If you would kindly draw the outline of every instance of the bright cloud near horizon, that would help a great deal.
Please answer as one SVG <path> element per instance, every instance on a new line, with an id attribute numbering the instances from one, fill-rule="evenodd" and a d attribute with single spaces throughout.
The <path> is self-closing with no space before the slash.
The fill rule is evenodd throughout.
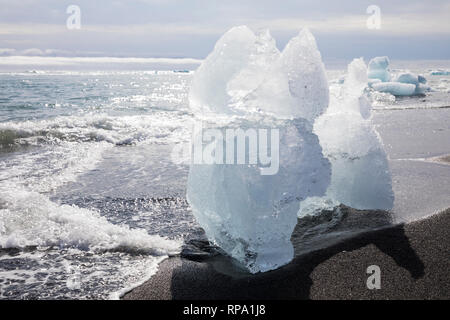
<path id="1" fill-rule="evenodd" d="M 233 26 L 246 24 L 255 30 L 269 28 L 281 49 L 288 39 L 304 27 L 310 28 L 316 38 L 324 60 L 347 59 L 354 57 L 384 55 L 399 59 L 450 59 L 450 2 L 446 0 L 374 1 L 305 1 L 293 0 L 285 1 L 253 0 L 249 1 L 189 0 L 182 1 L 168 0 L 117 0 L 113 1 L 63 0 L 0 0 L 0 56 L 47 56 L 84 57 L 89 56 L 124 57 L 204 58 L 212 49 L 219 36 Z M 78 5 L 81 10 L 81 29 L 70 30 L 65 26 L 69 14 L 65 13 L 69 5 Z M 377 5 L 381 11 L 381 29 L 368 29 L 366 23 L 370 15 L 365 11 L 369 5 Z"/>

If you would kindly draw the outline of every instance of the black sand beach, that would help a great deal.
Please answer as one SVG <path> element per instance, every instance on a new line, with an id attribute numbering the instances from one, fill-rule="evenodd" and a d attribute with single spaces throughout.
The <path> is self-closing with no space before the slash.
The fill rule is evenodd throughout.
<path id="1" fill-rule="evenodd" d="M 450 245 L 450 208 L 442 212 L 426 219 L 404 225 L 396 225 L 360 234 L 341 241 L 336 241 L 330 246 L 307 253 L 302 253 L 298 243 L 306 243 L 304 238 L 299 242 L 298 235 L 303 231 L 301 224 L 297 226 L 292 238 L 296 252 L 294 260 L 287 265 L 274 271 L 253 275 L 238 271 L 232 267 L 227 259 L 219 255 L 206 257 L 191 255 L 191 259 L 180 256 L 170 258 L 161 263 L 158 271 L 150 280 L 123 296 L 125 300 L 138 299 L 163 300 L 178 299 L 206 300 L 215 299 L 450 299 L 450 277 L 448 249 Z M 365 284 L 370 275 L 366 273 L 367 267 L 375 264 L 381 268 L 381 288 L 369 290 Z M 354 214 L 350 214 L 340 225 L 344 224 L 346 229 L 357 220 Z M 383 215 L 379 213 L 375 223 L 381 223 Z M 335 232 L 340 227 L 331 226 Z"/>

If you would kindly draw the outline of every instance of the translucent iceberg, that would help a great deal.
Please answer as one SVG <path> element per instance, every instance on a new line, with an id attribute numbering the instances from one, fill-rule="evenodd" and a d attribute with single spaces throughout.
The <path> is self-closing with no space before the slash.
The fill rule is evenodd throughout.
<path id="1" fill-rule="evenodd" d="M 425 77 L 421 75 L 417 75 L 409 72 L 400 73 L 396 77 L 392 77 L 388 69 L 389 65 L 389 61 L 388 57 L 385 56 L 381 57 L 376 57 L 370 60 L 367 73 L 368 77 L 368 86 L 379 92 L 391 94 L 395 96 L 404 96 L 421 95 L 430 90 L 430 87 L 425 85 L 427 81 Z"/>
<path id="2" fill-rule="evenodd" d="M 370 104 L 363 94 L 367 83 L 367 69 L 362 59 L 356 59 L 349 65 L 347 79 L 339 95 L 333 98 L 326 113 L 317 119 L 314 126 L 314 132 L 318 135 L 324 154 L 332 164 L 332 175 L 330 185 L 324 198 L 308 199 L 300 205 L 299 216 L 320 212 L 320 208 L 326 209 L 332 204 L 343 204 L 356 209 L 383 209 L 387 210 L 392 208 L 394 199 L 387 157 L 378 134 L 374 129 L 370 119 L 367 114 L 370 109 Z"/>
<path id="3" fill-rule="evenodd" d="M 273 39 L 267 31 L 257 35 L 245 25 L 233 28 L 223 35 L 215 45 L 214 49 L 196 71 L 189 93 L 189 99 L 190 107 L 195 113 L 205 115 L 218 113 L 231 114 L 241 113 L 246 111 L 231 107 L 231 103 L 238 101 L 258 87 L 264 79 L 272 64 L 278 59 L 280 54 Z"/>
<path id="4" fill-rule="evenodd" d="M 404 96 L 421 95 L 430 90 L 430 87 L 426 85 L 421 83 L 413 84 L 409 83 L 393 82 L 385 82 L 381 83 L 376 83 L 371 86 L 376 91 L 385 93 L 389 93 L 395 96 Z"/>
<path id="5" fill-rule="evenodd" d="M 406 83 L 412 84 L 416 85 L 419 84 L 419 79 L 418 75 L 411 73 L 401 73 L 396 77 L 395 82 Z"/>
<path id="6" fill-rule="evenodd" d="M 426 92 L 430 90 L 430 87 L 426 85 L 427 81 L 426 78 L 420 75 L 417 75 L 413 73 L 402 73 L 397 76 L 395 81 L 399 83 L 402 83 L 411 84 L 415 85 L 415 89 L 413 93 L 411 94 L 401 94 L 403 95 L 422 95 Z"/>
<path id="7" fill-rule="evenodd" d="M 378 83 L 372 84 L 372 88 L 377 91 L 387 93 L 389 93 L 395 96 L 410 96 L 415 94 L 416 89 L 416 85 L 408 83 L 392 82 L 381 82 L 383 83 Z"/>
<path id="8" fill-rule="evenodd" d="M 370 60 L 368 65 L 368 69 L 369 71 L 374 70 L 387 70 L 387 69 L 389 66 L 390 62 L 388 57 L 386 56 L 382 56 L 380 57 L 376 57 Z"/>
<path id="9" fill-rule="evenodd" d="M 425 84 L 427 83 L 427 79 L 423 76 L 422 75 L 418 75 L 418 79 L 419 83 Z"/>
<path id="10" fill-rule="evenodd" d="M 427 92 L 431 90 L 430 86 L 426 85 L 422 83 L 418 83 L 416 86 L 416 88 L 414 94 L 417 95 L 423 95 Z"/>
<path id="11" fill-rule="evenodd" d="M 278 171 L 274 174 L 262 175 L 262 161 L 255 163 L 230 163 L 226 161 L 214 161 L 208 164 L 196 161 L 196 153 L 190 167 L 187 190 L 187 197 L 196 218 L 205 231 L 207 236 L 252 273 L 268 271 L 288 263 L 294 254 L 290 238 L 297 221 L 297 212 L 300 201 L 312 196 L 323 197 L 330 181 L 331 169 L 329 161 L 324 157 L 317 137 L 312 131 L 312 123 L 328 106 L 329 92 L 323 64 L 313 36 L 306 29 L 290 41 L 281 54 L 276 48 L 274 41 L 268 32 L 254 34 L 248 27 L 236 27 L 227 32 L 217 43 L 213 51 L 195 73 L 189 98 L 192 111 L 202 120 L 202 130 L 196 130 L 192 137 L 193 150 L 200 145 L 223 159 L 228 153 L 232 154 L 238 142 L 236 137 L 226 135 L 227 130 L 241 130 L 250 134 L 263 127 L 269 130 L 278 130 L 277 144 L 269 144 L 267 154 L 278 155 Z M 254 158 L 256 152 L 246 148 L 244 159 Z M 212 142 L 210 133 L 226 138 Z M 220 116 L 220 123 L 211 116 Z"/>
<path id="12" fill-rule="evenodd" d="M 370 60 L 367 74 L 369 79 L 378 79 L 382 81 L 383 82 L 387 82 L 391 80 L 391 76 L 388 70 L 389 65 L 389 61 L 388 57 L 384 56 L 382 57 L 376 57 Z"/>

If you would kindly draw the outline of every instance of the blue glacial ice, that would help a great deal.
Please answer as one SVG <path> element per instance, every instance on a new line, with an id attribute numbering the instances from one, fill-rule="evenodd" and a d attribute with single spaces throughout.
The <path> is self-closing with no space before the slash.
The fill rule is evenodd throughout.
<path id="1" fill-rule="evenodd" d="M 375 90 L 379 92 L 389 93 L 395 96 L 410 96 L 415 94 L 416 90 L 416 85 L 408 83 L 392 82 L 382 82 L 380 83 L 374 83 L 371 87 Z"/>
<path id="2" fill-rule="evenodd" d="M 391 75 L 388 69 L 389 65 L 389 61 L 388 57 L 384 56 L 382 57 L 376 57 L 370 60 L 368 70 L 368 78 L 371 79 L 377 79 L 383 82 L 387 82 L 391 80 Z"/>
<path id="3" fill-rule="evenodd" d="M 427 81 L 424 76 L 408 72 L 401 73 L 396 76 L 393 76 L 388 69 L 389 65 L 389 58 L 384 56 L 385 57 L 376 57 L 370 60 L 367 73 L 368 77 L 368 85 L 376 91 L 391 94 L 395 96 L 403 96 L 422 95 L 431 89 L 429 86 L 425 85 Z"/>
<path id="4" fill-rule="evenodd" d="M 438 75 L 442 75 L 447 76 L 445 75 L 450 75 L 450 71 L 446 70 L 438 69 L 440 70 L 436 70 L 430 71 L 430 75 L 434 76 Z"/>
<path id="5" fill-rule="evenodd" d="M 332 96 L 328 110 L 314 122 L 314 132 L 318 135 L 324 154 L 332 164 L 332 177 L 326 196 L 307 199 L 300 204 L 299 217 L 316 214 L 325 209 L 329 209 L 339 204 L 343 204 L 358 209 L 381 209 L 388 210 L 392 208 L 394 197 L 392 189 L 391 177 L 386 154 L 381 141 L 370 120 L 370 104 L 364 96 L 364 91 L 367 84 L 367 70 L 363 59 L 355 59 L 348 67 L 348 72 L 345 83 L 340 92 L 336 96 Z"/>
<path id="6" fill-rule="evenodd" d="M 426 93 L 428 91 L 430 91 L 430 88 L 427 84 L 426 86 L 427 80 L 425 77 L 421 75 L 417 75 L 413 73 L 400 73 L 396 78 L 395 82 L 400 83 L 411 84 L 415 85 L 415 89 L 413 95 L 422 95 Z"/>
<path id="7" fill-rule="evenodd" d="M 208 238 L 252 273 L 268 271 L 280 267 L 293 259 L 294 251 L 290 238 L 297 221 L 297 213 L 300 202 L 308 197 L 320 197 L 324 195 L 330 182 L 331 168 L 329 161 L 323 156 L 318 137 L 312 132 L 314 120 L 327 110 L 329 96 L 328 85 L 323 64 L 313 36 L 307 29 L 303 30 L 287 44 L 280 53 L 268 31 L 257 34 L 245 26 L 231 29 L 218 40 L 214 49 L 195 72 L 189 96 L 190 107 L 197 118 L 202 121 L 202 130 L 194 131 L 192 141 L 194 153 L 188 177 L 187 198 L 197 220 L 204 229 Z M 227 161 L 199 162 L 194 149 L 200 144 L 203 150 L 223 156 L 234 151 L 239 139 L 235 135 L 224 139 L 217 138 L 228 129 L 241 129 L 250 135 L 252 130 L 260 128 L 278 129 L 279 144 L 270 144 L 266 151 L 273 159 L 278 158 L 278 169 L 275 174 L 263 175 L 260 160 L 256 163 L 231 163 Z M 257 156 L 249 147 L 245 149 L 245 160 Z M 205 139 L 205 133 L 214 133 L 214 141 L 209 134 Z M 252 138 L 248 137 L 248 147 Z"/>
<path id="8" fill-rule="evenodd" d="M 402 73 L 398 74 L 396 78 L 395 77 L 395 82 L 405 83 L 410 84 L 418 85 L 420 83 L 419 80 L 419 76 L 415 74 L 411 73 L 407 72 L 409 73 Z M 422 77 L 425 80 L 421 80 L 426 82 L 426 79 Z"/>

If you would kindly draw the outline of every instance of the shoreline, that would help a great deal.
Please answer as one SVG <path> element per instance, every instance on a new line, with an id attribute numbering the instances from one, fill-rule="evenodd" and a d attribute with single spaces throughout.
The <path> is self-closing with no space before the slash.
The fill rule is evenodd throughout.
<path id="1" fill-rule="evenodd" d="M 383 226 L 379 222 L 384 220 L 382 212 L 376 212 L 378 228 L 372 224 L 375 230 L 360 233 L 345 238 L 331 240 L 330 246 L 307 252 L 298 248 L 299 244 L 305 245 L 311 243 L 298 241 L 299 237 L 299 225 L 293 235 L 293 241 L 296 252 L 294 259 L 288 264 L 276 270 L 252 275 L 233 266 L 229 258 L 219 255 L 200 255 L 197 260 L 180 256 L 169 257 L 159 265 L 158 270 L 149 280 L 124 295 L 121 299 L 130 300 L 203 300 L 301 299 L 450 299 L 450 271 L 448 267 L 448 250 L 450 243 L 448 232 L 450 225 L 450 208 L 426 218 L 406 224 Z M 370 290 L 365 286 L 368 277 L 367 268 L 372 265 L 380 266 L 381 273 L 381 289 Z M 351 212 L 334 227 L 338 231 L 342 228 L 348 228 L 363 215 Z"/>

